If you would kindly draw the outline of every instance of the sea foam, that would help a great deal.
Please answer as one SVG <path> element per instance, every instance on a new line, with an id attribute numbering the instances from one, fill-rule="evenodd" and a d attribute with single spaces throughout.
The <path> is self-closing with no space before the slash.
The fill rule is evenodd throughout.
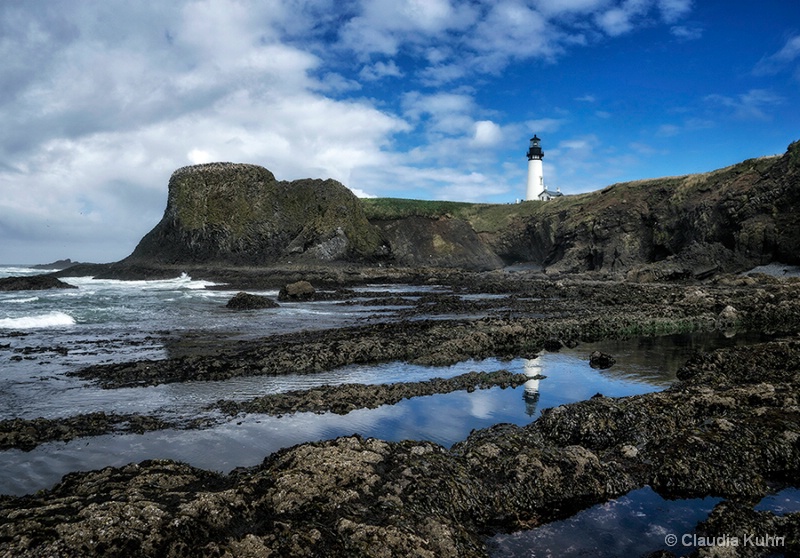
<path id="1" fill-rule="evenodd" d="M 0 319 L 0 328 L 11 329 L 23 329 L 42 328 L 74 325 L 76 322 L 73 317 L 65 313 L 57 311 L 53 311 L 46 314 L 31 316 L 26 316 L 15 318 L 8 318 Z"/>
<path id="2" fill-rule="evenodd" d="M 9 299 L 4 302 L 9 303 L 18 303 L 22 304 L 23 303 L 34 302 L 39 300 L 39 297 L 35 296 L 34 297 L 30 297 L 15 299 Z"/>

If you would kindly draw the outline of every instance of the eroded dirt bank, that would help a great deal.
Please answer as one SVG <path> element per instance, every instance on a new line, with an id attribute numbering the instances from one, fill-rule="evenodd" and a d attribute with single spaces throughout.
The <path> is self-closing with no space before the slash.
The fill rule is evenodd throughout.
<path id="1" fill-rule="evenodd" d="M 426 441 L 394 443 L 353 437 L 297 446 L 268 457 L 260 466 L 220 475 L 169 461 L 150 461 L 124 467 L 68 475 L 57 487 L 32 496 L 0 499 L 0 548 L 5 556 L 226 556 L 484 556 L 483 537 L 495 531 L 530 527 L 648 484 L 666 497 L 720 495 L 748 510 L 772 486 L 794 482 L 800 471 L 800 339 L 790 339 L 755 346 L 720 350 L 694 358 L 679 372 L 680 382 L 664 392 L 619 399 L 601 397 L 545 411 L 540 419 L 526 427 L 502 425 L 476 432 L 450 450 Z M 798 533 L 800 513 L 778 520 L 763 512 L 751 521 L 780 524 L 781 532 Z M 785 551 L 792 555 L 800 550 L 797 537 L 788 536 Z"/>

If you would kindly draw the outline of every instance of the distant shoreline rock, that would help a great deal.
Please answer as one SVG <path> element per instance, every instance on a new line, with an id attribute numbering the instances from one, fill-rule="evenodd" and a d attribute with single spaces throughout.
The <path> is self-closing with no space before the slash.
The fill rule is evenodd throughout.
<path id="1" fill-rule="evenodd" d="M 35 275 L 31 276 L 14 277 L 0 278 L 0 291 L 46 290 L 51 289 L 74 289 L 79 288 L 64 282 L 53 276 L 49 275 Z"/>
<path id="2" fill-rule="evenodd" d="M 41 264 L 31 265 L 30 268 L 40 270 L 63 270 L 81 264 L 81 262 L 73 262 L 71 259 L 67 258 L 65 259 L 57 260 L 51 263 L 47 264 Z"/>

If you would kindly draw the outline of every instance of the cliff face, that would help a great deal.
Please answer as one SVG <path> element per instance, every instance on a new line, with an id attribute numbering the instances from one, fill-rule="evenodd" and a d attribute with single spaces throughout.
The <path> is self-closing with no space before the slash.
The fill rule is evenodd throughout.
<path id="1" fill-rule="evenodd" d="M 467 204 L 402 200 L 363 200 L 369 218 L 384 231 L 397 255 L 418 266 L 435 261 L 448 265 L 441 249 L 437 255 L 434 243 L 413 243 L 405 239 L 434 237 L 445 221 L 449 230 L 465 231 L 446 238 L 457 244 L 462 237 L 475 267 L 487 269 L 520 262 L 533 263 L 554 272 L 607 272 L 642 280 L 674 279 L 707 276 L 719 271 L 739 271 L 772 261 L 800 265 L 800 142 L 794 142 L 783 156 L 755 159 L 709 173 L 617 184 L 596 192 L 554 199 L 548 202 L 527 202 L 507 205 Z"/>
<path id="2" fill-rule="evenodd" d="M 136 264 L 161 263 L 225 263 L 237 265 L 264 265 L 288 260 L 303 261 L 367 260 L 386 256 L 388 250 L 378 229 L 368 223 L 358 199 L 343 185 L 333 180 L 300 180 L 291 182 L 277 181 L 272 173 L 263 167 L 247 164 L 214 163 L 181 168 L 174 172 L 169 182 L 168 203 L 162 220 L 145 236 L 125 263 Z"/>
<path id="3" fill-rule="evenodd" d="M 500 268 L 505 265 L 502 259 L 482 240 L 469 223 L 463 220 L 444 217 L 433 219 L 416 216 L 394 220 L 374 220 L 373 223 L 381 230 L 391 247 L 393 260 L 396 264 L 409 267 L 449 267 L 473 270 L 487 270 Z"/>
<path id="4" fill-rule="evenodd" d="M 533 215 L 511 219 L 498 233 L 488 237 L 487 242 L 506 261 L 534 261 L 556 271 L 622 271 L 641 279 L 698 277 L 718 271 L 737 271 L 772 261 L 800 265 L 800 142 L 794 142 L 783 156 L 749 160 L 725 169 L 703 174 L 618 184 L 594 193 L 554 200 L 541 205 Z"/>

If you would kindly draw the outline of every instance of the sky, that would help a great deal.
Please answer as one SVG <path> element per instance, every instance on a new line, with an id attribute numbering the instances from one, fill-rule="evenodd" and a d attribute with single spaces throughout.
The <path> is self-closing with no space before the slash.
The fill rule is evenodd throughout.
<path id="1" fill-rule="evenodd" d="M 252 163 L 269 168 L 279 180 L 334 177 L 360 196 L 508 203 L 525 196 L 528 139 L 535 133 L 543 140 L 545 185 L 569 194 L 593 191 L 617 182 L 709 171 L 755 157 L 783 153 L 800 135 L 800 1 L 787 0 L 487 0 L 175 0 L 168 2 L 132 2 L 120 0 L 0 0 L 0 263 L 42 263 L 62 258 L 105 263 L 125 258 L 164 214 L 169 176 L 182 166 L 217 161 Z"/>

